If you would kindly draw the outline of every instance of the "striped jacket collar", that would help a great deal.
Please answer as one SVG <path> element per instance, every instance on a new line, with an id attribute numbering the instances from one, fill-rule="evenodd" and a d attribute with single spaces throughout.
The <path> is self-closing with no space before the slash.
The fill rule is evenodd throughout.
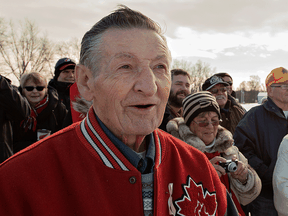
<path id="1" fill-rule="evenodd" d="M 138 171 L 123 155 L 116 147 L 107 136 L 102 129 L 96 119 L 96 116 L 94 112 L 93 107 L 91 107 L 88 113 L 86 118 L 80 123 L 80 128 L 78 132 L 79 138 L 93 155 L 100 161 L 109 168 L 126 171 Z M 156 151 L 155 154 L 155 164 L 154 169 L 159 167 L 161 163 L 162 159 L 162 148 L 158 134 L 157 129 L 153 132 Z"/>

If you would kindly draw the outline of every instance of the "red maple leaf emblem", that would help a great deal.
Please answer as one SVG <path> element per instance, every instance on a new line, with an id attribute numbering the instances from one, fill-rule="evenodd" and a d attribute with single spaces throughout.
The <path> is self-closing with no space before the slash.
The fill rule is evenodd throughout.
<path id="1" fill-rule="evenodd" d="M 177 207 L 177 214 L 175 215 L 188 216 L 206 216 L 215 215 L 216 213 L 217 208 L 216 193 L 214 192 L 210 193 L 207 189 L 203 189 L 202 183 L 197 184 L 194 181 L 190 176 L 188 176 L 187 183 L 186 185 L 183 185 L 184 194 L 180 200 L 174 202 Z"/>

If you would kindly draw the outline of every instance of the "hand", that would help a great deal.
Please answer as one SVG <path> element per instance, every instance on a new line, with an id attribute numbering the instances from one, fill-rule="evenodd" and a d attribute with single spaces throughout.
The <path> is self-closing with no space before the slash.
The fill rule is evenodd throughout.
<path id="1" fill-rule="evenodd" d="M 220 179 L 221 176 L 226 174 L 225 169 L 216 163 L 220 162 L 218 161 L 225 162 L 226 162 L 226 159 L 222 157 L 218 156 L 215 157 L 210 160 L 210 161 L 214 167 L 217 172 L 217 173 Z"/>
<path id="2" fill-rule="evenodd" d="M 238 163 L 237 170 L 235 172 L 231 172 L 231 176 L 236 179 L 240 180 L 239 181 L 243 183 L 244 182 L 245 182 L 248 176 L 248 166 L 241 161 L 238 161 Z"/>

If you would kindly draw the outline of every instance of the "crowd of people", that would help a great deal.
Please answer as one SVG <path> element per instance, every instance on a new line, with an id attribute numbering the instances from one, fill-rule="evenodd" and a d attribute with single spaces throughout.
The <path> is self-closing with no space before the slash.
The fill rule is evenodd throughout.
<path id="1" fill-rule="evenodd" d="M 282 67 L 271 70 L 266 79 L 267 101 L 247 111 L 237 102 L 235 93 L 232 88 L 233 78 L 226 72 L 214 74 L 203 83 L 201 91 L 191 93 L 191 78 L 188 72 L 182 69 L 170 69 L 172 58 L 165 38 L 159 25 L 142 13 L 121 5 L 118 9 L 101 19 L 82 37 L 79 65 L 67 57 L 58 60 L 55 66 L 54 77 L 49 82 L 39 73 L 35 72 L 24 74 L 21 78 L 19 87 L 13 86 L 10 80 L 0 74 L 0 163 L 0 215 L 148 215 L 242 215 L 260 216 L 267 215 L 288 215 L 288 178 L 287 174 L 288 122 L 288 71 Z"/>

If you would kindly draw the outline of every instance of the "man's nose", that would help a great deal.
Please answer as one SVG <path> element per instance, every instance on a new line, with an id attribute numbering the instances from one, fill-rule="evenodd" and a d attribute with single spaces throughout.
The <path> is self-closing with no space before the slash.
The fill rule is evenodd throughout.
<path id="1" fill-rule="evenodd" d="M 157 87 L 156 80 L 157 82 L 155 75 L 153 71 L 150 67 L 145 67 L 145 68 L 138 72 L 139 73 L 140 73 L 138 77 L 134 86 L 134 90 L 137 92 L 141 92 L 148 96 L 153 96 L 157 91 Z"/>
<path id="2" fill-rule="evenodd" d="M 217 95 L 221 95 L 226 94 L 224 92 L 219 89 L 218 90 Z"/>
<path id="3" fill-rule="evenodd" d="M 181 90 L 185 91 L 187 94 L 190 94 L 190 87 L 188 87 L 185 85 L 181 85 Z"/>

